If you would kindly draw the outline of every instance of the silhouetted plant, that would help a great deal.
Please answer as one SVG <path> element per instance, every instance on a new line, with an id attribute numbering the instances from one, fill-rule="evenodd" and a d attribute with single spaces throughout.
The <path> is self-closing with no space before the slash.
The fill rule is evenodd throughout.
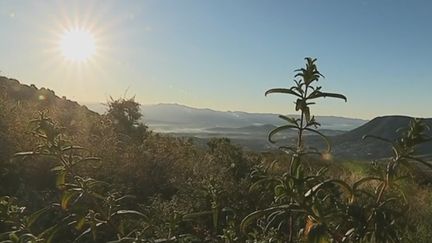
<path id="1" fill-rule="evenodd" d="M 269 135 L 269 141 L 275 143 L 272 136 L 286 129 L 297 129 L 297 145 L 279 146 L 292 156 L 287 172 L 279 176 L 271 175 L 266 175 L 265 171 L 258 174 L 259 179 L 252 185 L 251 189 L 261 188 L 258 185 L 270 185 L 273 189 L 274 200 L 271 207 L 253 212 L 246 217 L 241 224 L 242 231 L 256 236 L 257 229 L 262 234 L 272 233 L 276 238 L 282 241 L 292 242 L 296 241 L 317 242 L 398 242 L 402 240 L 403 223 L 400 219 L 408 208 L 406 198 L 398 183 L 407 177 L 407 173 L 400 169 L 401 166 L 410 167 L 410 162 L 416 162 L 431 167 L 429 163 L 415 156 L 415 145 L 431 140 L 423 135 L 427 127 L 419 120 L 413 120 L 408 130 L 395 142 L 373 136 L 369 136 L 392 144 L 394 155 L 387 164 L 385 169 L 381 171 L 381 176 L 371 176 L 362 178 L 351 185 L 342 180 L 325 176 L 325 167 L 314 174 L 307 171 L 303 163 L 313 155 L 320 155 L 325 159 L 331 151 L 331 145 L 328 139 L 316 129 L 320 125 L 310 113 L 310 105 L 316 104 L 311 100 L 328 97 L 346 99 L 344 95 L 322 92 L 320 86 L 312 86 L 322 76 L 315 64 L 316 59 L 306 58 L 306 68 L 299 69 L 296 75 L 301 80 L 295 80 L 296 85 L 288 89 L 281 88 L 268 90 L 265 94 L 278 93 L 290 94 L 298 98 L 295 103 L 295 110 L 300 111 L 300 118 L 280 117 L 289 123 L 273 130 Z M 314 133 L 323 139 L 327 145 L 327 150 L 321 153 L 318 149 L 305 146 L 304 135 L 306 131 Z M 367 190 L 365 186 L 372 186 L 375 190 Z M 255 222 L 255 226 L 250 229 Z"/>
<path id="2" fill-rule="evenodd" d="M 391 144 L 393 155 L 386 163 L 379 176 L 375 177 L 364 178 L 355 184 L 354 189 L 358 188 L 362 184 L 368 180 L 374 180 L 378 182 L 373 194 L 362 194 L 373 201 L 370 205 L 359 207 L 354 202 L 350 205 L 352 210 L 350 215 L 354 220 L 360 216 L 366 221 L 361 227 L 357 224 L 352 233 L 354 239 L 364 239 L 377 242 L 384 242 L 388 241 L 399 242 L 403 240 L 401 234 L 405 222 L 403 216 L 407 213 L 409 206 L 406 195 L 401 187 L 401 183 L 410 176 L 410 172 L 413 164 L 418 164 L 432 168 L 432 164 L 418 157 L 415 150 L 418 145 L 431 141 L 432 138 L 426 136 L 426 131 L 430 129 L 421 119 L 414 119 L 410 121 L 408 129 L 402 128 L 398 131 L 403 131 L 402 135 L 394 141 L 384 138 L 372 135 L 367 135 L 363 138 L 372 138 Z M 353 202 L 356 196 L 353 195 Z"/>
<path id="3" fill-rule="evenodd" d="M 255 220 L 266 216 L 267 226 L 262 230 L 267 231 L 276 228 L 284 239 L 289 242 L 302 238 L 299 232 L 305 236 L 309 241 L 313 238 L 326 239 L 328 231 L 325 225 L 316 220 L 317 207 L 330 207 L 330 205 L 319 205 L 309 198 L 307 194 L 308 190 L 323 180 L 322 174 L 323 170 L 315 175 L 306 175 L 302 164 L 305 155 L 316 154 L 323 154 L 315 148 L 306 147 L 304 141 L 304 132 L 306 131 L 314 133 L 323 138 L 327 145 L 327 149 L 324 155 L 330 153 L 331 147 L 330 142 L 321 132 L 316 129 L 320 125 L 311 114 L 310 110 L 310 106 L 315 104 L 314 99 L 329 97 L 344 99 L 346 102 L 346 97 L 339 94 L 323 92 L 321 86 L 315 85 L 323 75 L 319 72 L 315 63 L 317 59 L 306 58 L 306 67 L 297 70 L 295 85 L 289 88 L 277 88 L 266 91 L 265 95 L 276 93 L 288 94 L 296 97 L 295 110 L 300 112 L 300 118 L 293 118 L 281 115 L 279 117 L 288 123 L 277 128 L 270 132 L 268 138 L 271 143 L 275 143 L 272 136 L 284 130 L 292 129 L 297 131 L 297 144 L 280 146 L 280 148 L 289 153 L 291 157 L 288 171 L 281 176 L 271 180 L 278 182 L 274 188 L 274 206 L 254 212 L 245 218 L 242 223 L 243 232 Z M 264 178 L 255 183 L 266 183 L 270 180 Z"/>

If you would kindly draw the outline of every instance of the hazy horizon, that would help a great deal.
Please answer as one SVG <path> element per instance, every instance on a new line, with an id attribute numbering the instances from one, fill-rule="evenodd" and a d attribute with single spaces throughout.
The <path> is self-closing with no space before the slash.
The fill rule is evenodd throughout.
<path id="1" fill-rule="evenodd" d="M 197 105 L 192 105 L 176 102 L 166 102 L 144 103 L 138 103 L 142 106 L 172 105 L 184 106 L 189 108 L 209 110 L 219 112 L 240 112 L 260 114 L 273 114 L 277 115 L 281 114 L 288 115 L 299 116 L 293 108 L 289 107 L 284 111 L 279 112 L 263 111 L 232 110 L 228 109 L 220 108 L 215 108 Z M 127 93 L 121 96 L 107 96 L 105 101 L 84 101 L 76 100 L 72 98 L 65 96 L 57 92 L 49 87 L 39 86 L 35 86 L 38 88 L 46 88 L 51 90 L 55 92 L 56 96 L 61 97 L 65 97 L 69 100 L 78 102 L 81 105 L 87 106 L 92 105 L 98 105 L 103 106 L 107 105 L 111 98 L 115 99 L 124 98 L 128 98 L 135 97 L 135 95 L 127 95 Z M 367 121 L 371 120 L 376 117 L 395 116 L 403 116 L 421 118 L 432 118 L 432 116 L 415 116 L 407 114 L 395 113 L 385 113 L 379 114 L 375 116 L 370 117 L 350 116 L 340 115 L 328 114 L 322 113 L 324 114 L 313 114 L 319 116 L 338 117 L 342 118 L 357 119 Z M 3 76 L 7 78 L 16 80 L 25 85 L 36 85 L 34 83 L 27 83 L 12 77 Z M 314 110 L 311 111 L 314 112 Z"/>
<path id="2" fill-rule="evenodd" d="M 432 111 L 423 109 L 423 104 L 432 104 L 432 83 L 428 75 L 430 67 L 428 57 L 432 55 L 432 32 L 429 27 L 432 17 L 429 12 L 432 3 L 427 1 L 336 1 L 306 1 L 296 2 L 274 1 L 270 4 L 266 1 L 117 1 L 0 1 L 0 52 L 4 53 L 0 61 L 0 75 L 54 90 L 57 94 L 82 103 L 103 102 L 111 97 L 135 96 L 141 104 L 176 103 L 193 107 L 225 111 L 241 111 L 257 113 L 295 113 L 288 107 L 295 100 L 285 95 L 263 96 L 266 89 L 291 86 L 295 69 L 302 67 L 306 56 L 318 57 L 318 69 L 327 77 L 319 81 L 326 91 L 345 94 L 349 102 L 328 99 L 311 109 L 314 114 L 369 119 L 385 115 L 404 115 L 420 117 L 432 117 Z M 95 42 L 87 43 L 88 54 L 69 48 L 71 40 L 66 33 L 72 29 L 86 30 L 78 35 L 89 33 Z"/>
<path id="3" fill-rule="evenodd" d="M 172 105 L 185 107 L 195 109 L 204 110 L 208 110 L 218 112 L 242 112 L 252 114 L 272 114 L 277 115 L 281 114 L 297 116 L 299 115 L 295 113 L 295 111 L 281 113 L 267 112 L 251 112 L 239 110 L 233 110 L 213 109 L 214 108 L 195 106 L 172 102 L 173 103 L 166 103 L 163 102 L 159 103 L 149 103 L 139 104 L 142 106 L 148 107 L 162 105 Z M 93 105 L 97 105 L 104 106 L 106 105 L 108 101 L 104 102 L 79 102 L 80 105 L 86 105 L 84 106 Z M 328 115 L 323 114 L 318 116 L 324 116 L 346 118 L 364 120 L 366 121 L 370 119 L 366 119 L 355 117 L 348 117 L 342 116 Z M 396 115 L 398 114 L 394 114 L 392 115 Z M 90 107 L 87 108 L 91 109 Z M 392 114 L 387 114 L 390 115 Z"/>

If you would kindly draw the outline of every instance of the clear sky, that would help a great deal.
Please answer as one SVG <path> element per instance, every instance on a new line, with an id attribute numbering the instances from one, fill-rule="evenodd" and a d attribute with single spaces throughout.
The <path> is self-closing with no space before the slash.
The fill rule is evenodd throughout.
<path id="1" fill-rule="evenodd" d="M 320 82 L 324 90 L 343 93 L 348 97 L 348 102 L 325 100 L 313 110 L 315 114 L 368 118 L 380 115 L 399 114 L 428 117 L 432 116 L 432 82 L 431 78 L 432 38 L 432 0 L 304 0 L 298 1 L 278 0 L 159 0 L 127 1 L 123 0 L 107 1 L 38 1 L 0 0 L 0 75 L 18 79 L 22 82 L 52 89 L 59 95 L 83 102 L 104 102 L 111 96 L 136 95 L 137 100 L 143 104 L 160 103 L 178 103 L 196 107 L 205 107 L 221 110 L 237 110 L 259 112 L 293 113 L 291 97 L 280 95 L 264 97 L 265 90 L 276 87 L 285 87 L 292 84 L 293 70 L 303 65 L 305 56 L 317 57 L 319 70 L 327 77 Z M 75 26 L 88 30 L 95 38 L 96 53 L 87 62 L 74 62 L 65 60 L 58 49 L 59 41 L 64 31 Z"/>

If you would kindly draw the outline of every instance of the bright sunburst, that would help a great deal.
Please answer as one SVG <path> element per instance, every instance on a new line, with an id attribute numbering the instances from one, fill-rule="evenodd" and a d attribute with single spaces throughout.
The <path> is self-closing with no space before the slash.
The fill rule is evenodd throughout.
<path id="1" fill-rule="evenodd" d="M 71 29 L 64 32 L 61 37 L 59 44 L 59 48 L 62 54 L 66 59 L 71 61 L 80 62 L 88 60 L 91 56 L 95 54 L 96 49 L 95 40 L 91 32 L 85 29 L 75 28 L 76 29 Z"/>

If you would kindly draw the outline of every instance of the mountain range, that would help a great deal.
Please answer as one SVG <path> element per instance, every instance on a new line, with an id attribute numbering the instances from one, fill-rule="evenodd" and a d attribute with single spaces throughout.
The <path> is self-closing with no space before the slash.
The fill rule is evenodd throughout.
<path id="1" fill-rule="evenodd" d="M 284 124 L 284 121 L 278 118 L 278 114 L 266 113 L 251 113 L 240 111 L 219 111 L 203 108 L 195 108 L 178 104 L 156 104 L 154 105 L 142 105 L 143 120 L 149 127 L 158 132 L 178 133 L 189 132 L 200 132 L 206 130 L 222 130 L 226 128 L 247 129 L 248 127 L 253 129 L 257 128 L 264 129 L 269 126 L 278 126 Z M 367 120 L 332 116 L 317 116 L 317 120 L 321 121 L 321 129 L 334 130 L 346 131 L 351 130 L 367 122 Z M 97 112 L 102 113 L 106 110 L 106 105 L 95 103 L 88 103 L 84 105 Z M 287 115 L 291 117 L 298 117 L 298 115 Z"/>
<path id="2" fill-rule="evenodd" d="M 209 109 L 195 108 L 177 104 L 157 104 L 155 105 L 142 105 L 142 111 L 144 116 L 143 121 L 152 129 L 157 132 L 166 133 L 176 136 L 194 138 L 197 143 L 204 146 L 208 140 L 214 137 L 226 137 L 247 149 L 257 151 L 275 150 L 282 145 L 295 142 L 295 131 L 286 131 L 275 138 L 280 142 L 272 144 L 266 140 L 269 132 L 278 126 L 284 124 L 283 120 L 279 119 L 277 114 L 267 113 L 250 113 L 238 111 L 217 111 Z M 331 139 L 333 146 L 333 154 L 339 158 L 362 159 L 375 159 L 390 156 L 391 150 L 389 145 L 379 141 L 368 139 L 364 140 L 363 136 L 368 134 L 383 137 L 394 141 L 399 134 L 395 130 L 409 126 L 410 117 L 394 115 L 390 116 L 377 117 L 369 121 L 360 119 L 330 116 L 317 116 L 316 118 L 321 124 L 320 131 Z M 323 144 L 319 137 L 307 133 L 306 141 L 312 146 L 322 148 Z M 432 144 L 426 144 L 419 148 L 420 152 L 425 154 L 432 153 Z M 101 105 L 87 104 L 89 108 L 98 112 L 103 112 Z M 427 124 L 432 128 L 432 119 L 424 119 Z M 299 117 L 296 115 L 287 115 L 291 117 Z"/>
<path id="3" fill-rule="evenodd" d="M 143 105 L 142 110 L 144 115 L 143 122 L 156 132 L 162 132 L 182 137 L 193 137 L 198 145 L 203 145 L 210 139 L 214 137 L 228 137 L 235 143 L 240 145 L 249 150 L 262 151 L 275 150 L 281 145 L 294 142 L 295 138 L 295 131 L 289 131 L 276 137 L 279 143 L 273 145 L 267 141 L 267 136 L 270 131 L 284 122 L 276 114 L 223 111 L 216 111 L 209 109 L 199 109 L 176 104 L 160 104 L 156 105 Z M 407 127 L 412 118 L 405 116 L 387 116 L 374 118 L 370 121 L 358 119 L 329 116 L 318 116 L 317 120 L 322 123 L 321 132 L 327 135 L 333 143 L 334 155 L 341 158 L 358 159 L 373 159 L 380 158 L 390 155 L 391 151 L 390 147 L 382 142 L 374 140 L 363 140 L 362 137 L 367 134 L 384 137 L 391 140 L 398 137 L 397 129 Z M 10 102 L 29 102 L 40 108 L 57 109 L 67 110 L 71 115 L 81 113 L 88 117 L 93 117 L 105 112 L 106 107 L 101 104 L 91 104 L 81 105 L 64 97 L 60 98 L 51 90 L 30 85 L 21 84 L 19 81 L 0 76 L 0 93 L 6 97 Z M 305 140 L 313 146 L 320 147 L 322 143 L 316 136 L 306 135 Z M 419 147 L 418 151 L 423 154 L 432 154 L 432 142 Z M 432 128 L 432 118 L 424 119 L 428 126 Z M 432 137 L 432 131 L 428 130 L 428 135 Z"/>

